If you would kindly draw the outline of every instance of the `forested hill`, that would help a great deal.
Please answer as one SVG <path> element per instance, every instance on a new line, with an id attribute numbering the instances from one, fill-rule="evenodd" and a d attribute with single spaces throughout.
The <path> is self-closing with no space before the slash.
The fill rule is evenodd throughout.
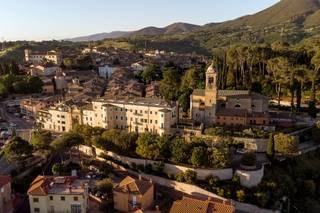
<path id="1" fill-rule="evenodd" d="M 319 15 L 314 16 L 315 12 L 319 14 L 320 5 L 319 0 L 281 0 L 280 2 L 260 12 L 255 14 L 242 17 L 234 20 L 222 23 L 217 27 L 239 27 L 243 26 L 260 27 L 264 27 L 272 25 L 294 23 L 304 25 L 305 21 L 308 26 L 319 26 L 320 22 Z"/>
<path id="2" fill-rule="evenodd" d="M 281 0 L 276 4 L 262 11 L 252 15 L 248 15 L 234 20 L 228 21 L 222 23 L 208 24 L 188 33 L 179 34 L 166 34 L 153 32 L 153 36 L 139 34 L 133 34 L 128 38 L 122 38 L 117 40 L 125 41 L 139 48 L 161 49 L 178 52 L 185 52 L 189 53 L 194 52 L 201 54 L 212 54 L 212 49 L 233 45 L 253 43 L 255 44 L 270 43 L 280 40 L 285 41 L 291 44 L 296 44 L 307 38 L 320 34 L 320 0 Z"/>

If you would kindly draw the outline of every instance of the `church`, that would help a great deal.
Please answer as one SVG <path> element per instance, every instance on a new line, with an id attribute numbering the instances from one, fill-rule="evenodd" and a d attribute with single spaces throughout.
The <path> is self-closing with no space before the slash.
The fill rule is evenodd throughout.
<path id="1" fill-rule="evenodd" d="M 195 89 L 191 95 L 190 100 L 190 114 L 194 122 L 201 123 L 207 126 L 217 125 L 236 126 L 261 125 L 269 125 L 268 97 L 264 96 L 260 94 L 244 90 L 219 90 L 217 86 L 218 84 L 218 71 L 214 68 L 212 63 L 206 71 L 206 80 L 205 89 Z"/>

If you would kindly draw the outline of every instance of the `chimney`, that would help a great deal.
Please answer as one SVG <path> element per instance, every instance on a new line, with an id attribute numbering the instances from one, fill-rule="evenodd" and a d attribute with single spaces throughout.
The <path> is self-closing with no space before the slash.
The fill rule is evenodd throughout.
<path id="1" fill-rule="evenodd" d="M 149 181 L 152 185 L 153 182 L 151 178 L 150 179 Z"/>
<path id="2" fill-rule="evenodd" d="M 72 190 L 72 187 L 70 185 L 69 187 L 69 191 L 71 194 Z"/>
<path id="3" fill-rule="evenodd" d="M 142 178 L 140 174 L 139 174 L 138 178 L 139 176 L 139 180 L 142 180 Z"/>

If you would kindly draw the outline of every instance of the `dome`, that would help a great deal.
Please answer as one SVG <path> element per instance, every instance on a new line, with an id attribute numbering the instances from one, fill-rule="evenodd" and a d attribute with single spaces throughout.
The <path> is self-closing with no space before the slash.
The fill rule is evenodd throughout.
<path id="1" fill-rule="evenodd" d="M 207 72 L 208 73 L 217 73 L 217 71 L 214 67 L 213 63 L 208 67 Z"/>

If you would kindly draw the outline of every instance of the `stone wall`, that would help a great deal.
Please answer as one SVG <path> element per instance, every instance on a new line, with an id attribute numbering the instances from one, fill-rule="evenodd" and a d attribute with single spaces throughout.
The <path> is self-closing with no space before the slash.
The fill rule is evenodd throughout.
<path id="1" fill-rule="evenodd" d="M 179 182 L 160 177 L 146 174 L 140 174 L 136 172 L 129 170 L 128 172 L 137 176 L 140 175 L 144 178 L 151 180 L 156 183 L 163 186 L 169 187 L 181 192 L 191 195 L 204 198 L 211 197 L 217 198 L 223 200 L 223 201 L 227 201 L 228 199 L 219 196 L 211 192 L 205 190 L 197 186 L 189 184 Z M 240 212 L 257 213 L 278 213 L 281 211 L 276 211 L 265 209 L 259 208 L 258 206 L 250 204 L 238 202 L 238 201 L 231 200 L 231 202 L 235 204 L 235 206 L 236 210 Z"/>
<path id="2" fill-rule="evenodd" d="M 191 195 L 201 197 L 208 197 L 208 196 L 217 198 L 225 201 L 229 200 L 219 196 L 213 193 L 191 184 L 183 183 L 157 176 L 147 174 L 143 173 L 138 173 L 129 169 L 123 167 L 112 162 L 111 161 L 111 165 L 121 170 L 129 172 L 129 173 L 137 176 L 141 175 L 144 178 L 152 181 L 160 185 L 172 188 L 178 191 Z M 276 211 L 265 209 L 260 208 L 257 206 L 251 204 L 243 203 L 232 200 L 235 205 L 237 211 L 241 212 L 256 213 L 278 213 L 281 211 Z M 106 152 L 98 148 L 94 148 L 86 146 L 81 145 L 79 150 L 85 153 L 90 154 L 95 157 L 99 160 L 104 160 L 103 158 L 97 157 L 101 154 Z M 127 160 L 127 163 L 131 162 L 131 160 L 136 163 L 141 162 L 146 160 L 144 160 L 124 157 L 122 156 L 121 160 Z M 113 153 L 113 158 L 117 155 Z M 232 176 L 232 168 L 231 171 L 231 178 Z M 111 152 L 108 153 L 111 154 Z M 175 166 L 177 165 L 172 165 Z M 188 167 L 183 167 L 186 168 Z"/>
<path id="3" fill-rule="evenodd" d="M 238 177 L 239 175 L 241 185 L 242 185 L 249 188 L 255 186 L 257 186 L 261 181 L 263 177 L 264 173 L 264 166 L 260 166 L 262 167 L 256 170 L 251 170 L 237 169 L 235 173 Z"/>
<path id="4" fill-rule="evenodd" d="M 207 176 L 211 175 L 214 176 L 219 177 L 220 180 L 227 180 L 232 178 L 233 176 L 233 172 L 232 168 L 220 169 L 208 169 L 196 168 L 185 166 L 177 165 L 166 163 L 165 162 L 163 172 L 169 174 L 173 174 L 175 175 L 181 172 L 185 172 L 187 170 L 192 170 L 196 172 L 197 174 L 197 178 L 201 180 L 204 180 Z M 96 157 L 101 156 L 99 155 L 104 154 L 113 158 L 123 163 L 131 166 L 132 164 L 141 165 L 146 165 L 150 164 L 153 165 L 158 162 L 157 161 L 142 159 L 133 158 L 119 155 L 113 152 L 107 151 L 94 147 L 94 149 L 91 149 L 93 148 L 87 146 L 81 145 L 80 150 L 88 155 Z"/>

